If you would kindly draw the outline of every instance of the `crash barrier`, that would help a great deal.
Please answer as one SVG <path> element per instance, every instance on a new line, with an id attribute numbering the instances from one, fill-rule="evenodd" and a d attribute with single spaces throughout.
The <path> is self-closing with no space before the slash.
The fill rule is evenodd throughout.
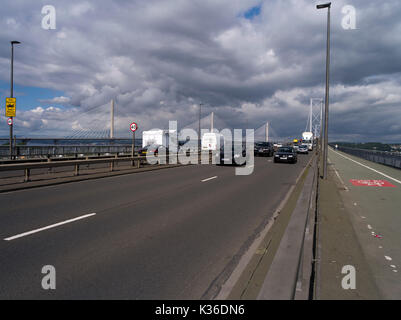
<path id="1" fill-rule="evenodd" d="M 310 284 L 312 277 L 314 220 L 316 204 L 317 175 L 317 162 L 315 157 L 312 161 L 299 198 L 292 214 L 288 225 L 281 240 L 280 244 L 263 284 L 258 296 L 258 300 L 281 300 L 308 299 L 309 296 Z"/>
<path id="2" fill-rule="evenodd" d="M 146 156 L 126 156 L 118 157 L 117 155 L 114 157 L 96 159 L 73 160 L 59 161 L 37 162 L 33 163 L 18 163 L 4 164 L 0 165 L 0 171 L 24 171 L 24 182 L 30 182 L 31 170 L 40 169 L 49 169 L 61 167 L 72 167 L 74 171 L 74 175 L 77 176 L 80 174 L 80 166 L 87 166 L 97 164 L 109 164 L 109 171 L 111 172 L 115 170 L 115 164 L 122 162 L 131 162 L 131 167 L 139 168 L 144 165 L 148 164 Z M 166 154 L 166 164 L 173 163 L 179 163 L 178 158 L 178 154 Z M 209 160 L 211 160 L 211 156 L 209 153 Z M 173 157 L 175 161 L 170 161 Z M 198 156 L 199 152 L 194 154 Z M 156 165 L 164 165 L 159 163 Z"/>
<path id="3" fill-rule="evenodd" d="M 346 147 L 338 146 L 337 150 L 339 150 L 345 153 L 352 155 L 374 162 L 390 166 L 397 168 L 401 168 L 401 153 L 389 152 L 370 150 L 359 149 Z"/>
<path id="4" fill-rule="evenodd" d="M 98 155 L 109 154 L 111 155 L 125 153 L 131 153 L 132 147 L 131 145 L 116 145 L 96 146 L 88 145 L 90 146 L 76 145 L 61 145 L 39 146 L 18 146 L 18 145 L 13 148 L 13 157 L 18 158 L 24 157 L 27 158 L 32 158 L 44 156 L 49 157 L 79 155 Z M 0 158 L 9 158 L 10 156 L 9 146 L 0 146 Z"/>

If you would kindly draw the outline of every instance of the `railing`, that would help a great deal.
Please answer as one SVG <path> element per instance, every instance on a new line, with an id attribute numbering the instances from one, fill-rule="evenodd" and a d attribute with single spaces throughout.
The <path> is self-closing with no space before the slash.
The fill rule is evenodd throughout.
<path id="1" fill-rule="evenodd" d="M 27 162 L 19 163 L 13 162 L 6 164 L 0 164 L 0 172 L 9 171 L 24 171 L 24 181 L 26 182 L 30 181 L 31 170 L 40 169 L 50 169 L 60 167 L 72 167 L 74 171 L 74 175 L 77 176 L 80 174 L 80 166 L 86 166 L 98 164 L 109 164 L 109 171 L 114 171 L 116 164 L 122 162 L 131 162 L 130 167 L 140 168 L 142 165 L 149 164 L 146 156 L 120 156 L 116 155 L 113 157 L 88 159 L 90 158 L 79 160 L 61 160 L 42 162 Z M 179 154 L 176 153 L 172 154 L 168 153 L 163 157 L 157 157 L 153 159 L 158 162 L 155 164 L 160 165 L 179 164 Z M 212 156 L 209 152 L 209 162 L 212 161 Z M 196 156 L 198 160 L 199 153 L 195 153 L 191 155 Z M 187 156 L 191 154 L 187 154 Z"/>
<path id="2" fill-rule="evenodd" d="M 44 156 L 49 157 L 62 156 L 81 155 L 97 155 L 112 154 L 131 153 L 132 146 L 128 145 L 110 145 L 104 146 L 96 145 L 98 146 L 78 145 L 62 145 L 40 146 L 18 146 L 18 145 L 14 147 L 13 156 L 17 158 L 32 158 Z M 0 158 L 10 158 L 9 150 L 9 146 L 4 146 L 0 146 Z"/>
<path id="3" fill-rule="evenodd" d="M 27 182 L 30 180 L 30 176 L 31 170 L 47 168 L 48 169 L 59 167 L 74 167 L 74 175 L 78 176 L 80 171 L 80 166 L 85 165 L 110 163 L 110 171 L 113 171 L 116 163 L 126 161 L 124 162 L 131 161 L 131 166 L 136 166 L 138 169 L 146 160 L 146 156 L 138 157 L 120 157 L 97 159 L 78 160 L 56 161 L 47 162 L 31 163 L 26 163 L 8 164 L 0 165 L 0 171 L 17 171 L 24 170 L 24 181 Z"/>
<path id="4" fill-rule="evenodd" d="M 390 166 L 397 168 L 401 168 L 401 153 L 368 150 L 360 149 L 338 146 L 337 149 L 345 153 L 352 155 L 374 162 Z"/>

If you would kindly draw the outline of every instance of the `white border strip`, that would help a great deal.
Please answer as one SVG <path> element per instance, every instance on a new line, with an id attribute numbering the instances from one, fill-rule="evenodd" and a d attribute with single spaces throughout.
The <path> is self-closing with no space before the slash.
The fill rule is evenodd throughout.
<path id="1" fill-rule="evenodd" d="M 381 172 L 363 164 L 348 157 L 343 155 L 336 151 L 332 150 L 335 153 L 343 157 L 344 158 L 349 160 L 360 165 L 361 166 L 366 168 L 370 170 L 380 174 L 387 178 L 388 178 L 400 184 L 401 184 L 401 181 L 394 178 Z"/>
<path id="2" fill-rule="evenodd" d="M 86 218 L 96 215 L 96 213 L 90 213 L 92 214 L 88 214 L 71 219 L 67 220 L 54 224 L 41 228 L 30 231 L 13 236 L 3 239 L 6 241 L 10 241 L 13 240 L 30 235 L 36 233 L 49 229 L 62 225 L 69 223 Z"/>

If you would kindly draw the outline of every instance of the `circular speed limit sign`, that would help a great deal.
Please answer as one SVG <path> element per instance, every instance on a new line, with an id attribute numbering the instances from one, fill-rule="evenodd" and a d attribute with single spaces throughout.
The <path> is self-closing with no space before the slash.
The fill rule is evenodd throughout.
<path id="1" fill-rule="evenodd" d="M 130 130 L 133 132 L 135 132 L 138 128 L 137 124 L 134 122 L 130 125 Z"/>
<path id="2" fill-rule="evenodd" d="M 10 127 L 13 123 L 13 119 L 12 118 L 8 118 L 7 121 L 7 123 Z"/>

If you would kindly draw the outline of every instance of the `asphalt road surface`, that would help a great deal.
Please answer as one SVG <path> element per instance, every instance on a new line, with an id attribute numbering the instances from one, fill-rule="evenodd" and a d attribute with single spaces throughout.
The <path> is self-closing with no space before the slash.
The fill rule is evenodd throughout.
<path id="1" fill-rule="evenodd" d="M 401 240 L 401 170 L 372 162 L 341 152 L 329 149 L 329 157 L 337 172 L 338 177 L 345 190 L 341 190 L 342 202 L 351 214 L 351 217 L 360 247 L 363 251 L 368 263 L 379 291 L 378 295 L 384 299 L 401 299 L 401 282 L 400 278 L 401 258 L 400 244 Z M 368 185 L 366 180 L 380 182 L 385 181 L 386 185 Z"/>
<path id="2" fill-rule="evenodd" d="M 233 166 L 195 165 L 39 188 L 0 194 L 0 299 L 208 299 L 213 298 L 259 230 L 263 228 L 311 156 L 301 155 L 297 164 L 274 164 L 271 158 L 255 158 L 255 171 L 250 176 L 235 176 Z M 44 265 L 53 265 L 56 271 L 56 290 L 43 290 L 41 283 L 44 276 L 41 272 Z"/>

